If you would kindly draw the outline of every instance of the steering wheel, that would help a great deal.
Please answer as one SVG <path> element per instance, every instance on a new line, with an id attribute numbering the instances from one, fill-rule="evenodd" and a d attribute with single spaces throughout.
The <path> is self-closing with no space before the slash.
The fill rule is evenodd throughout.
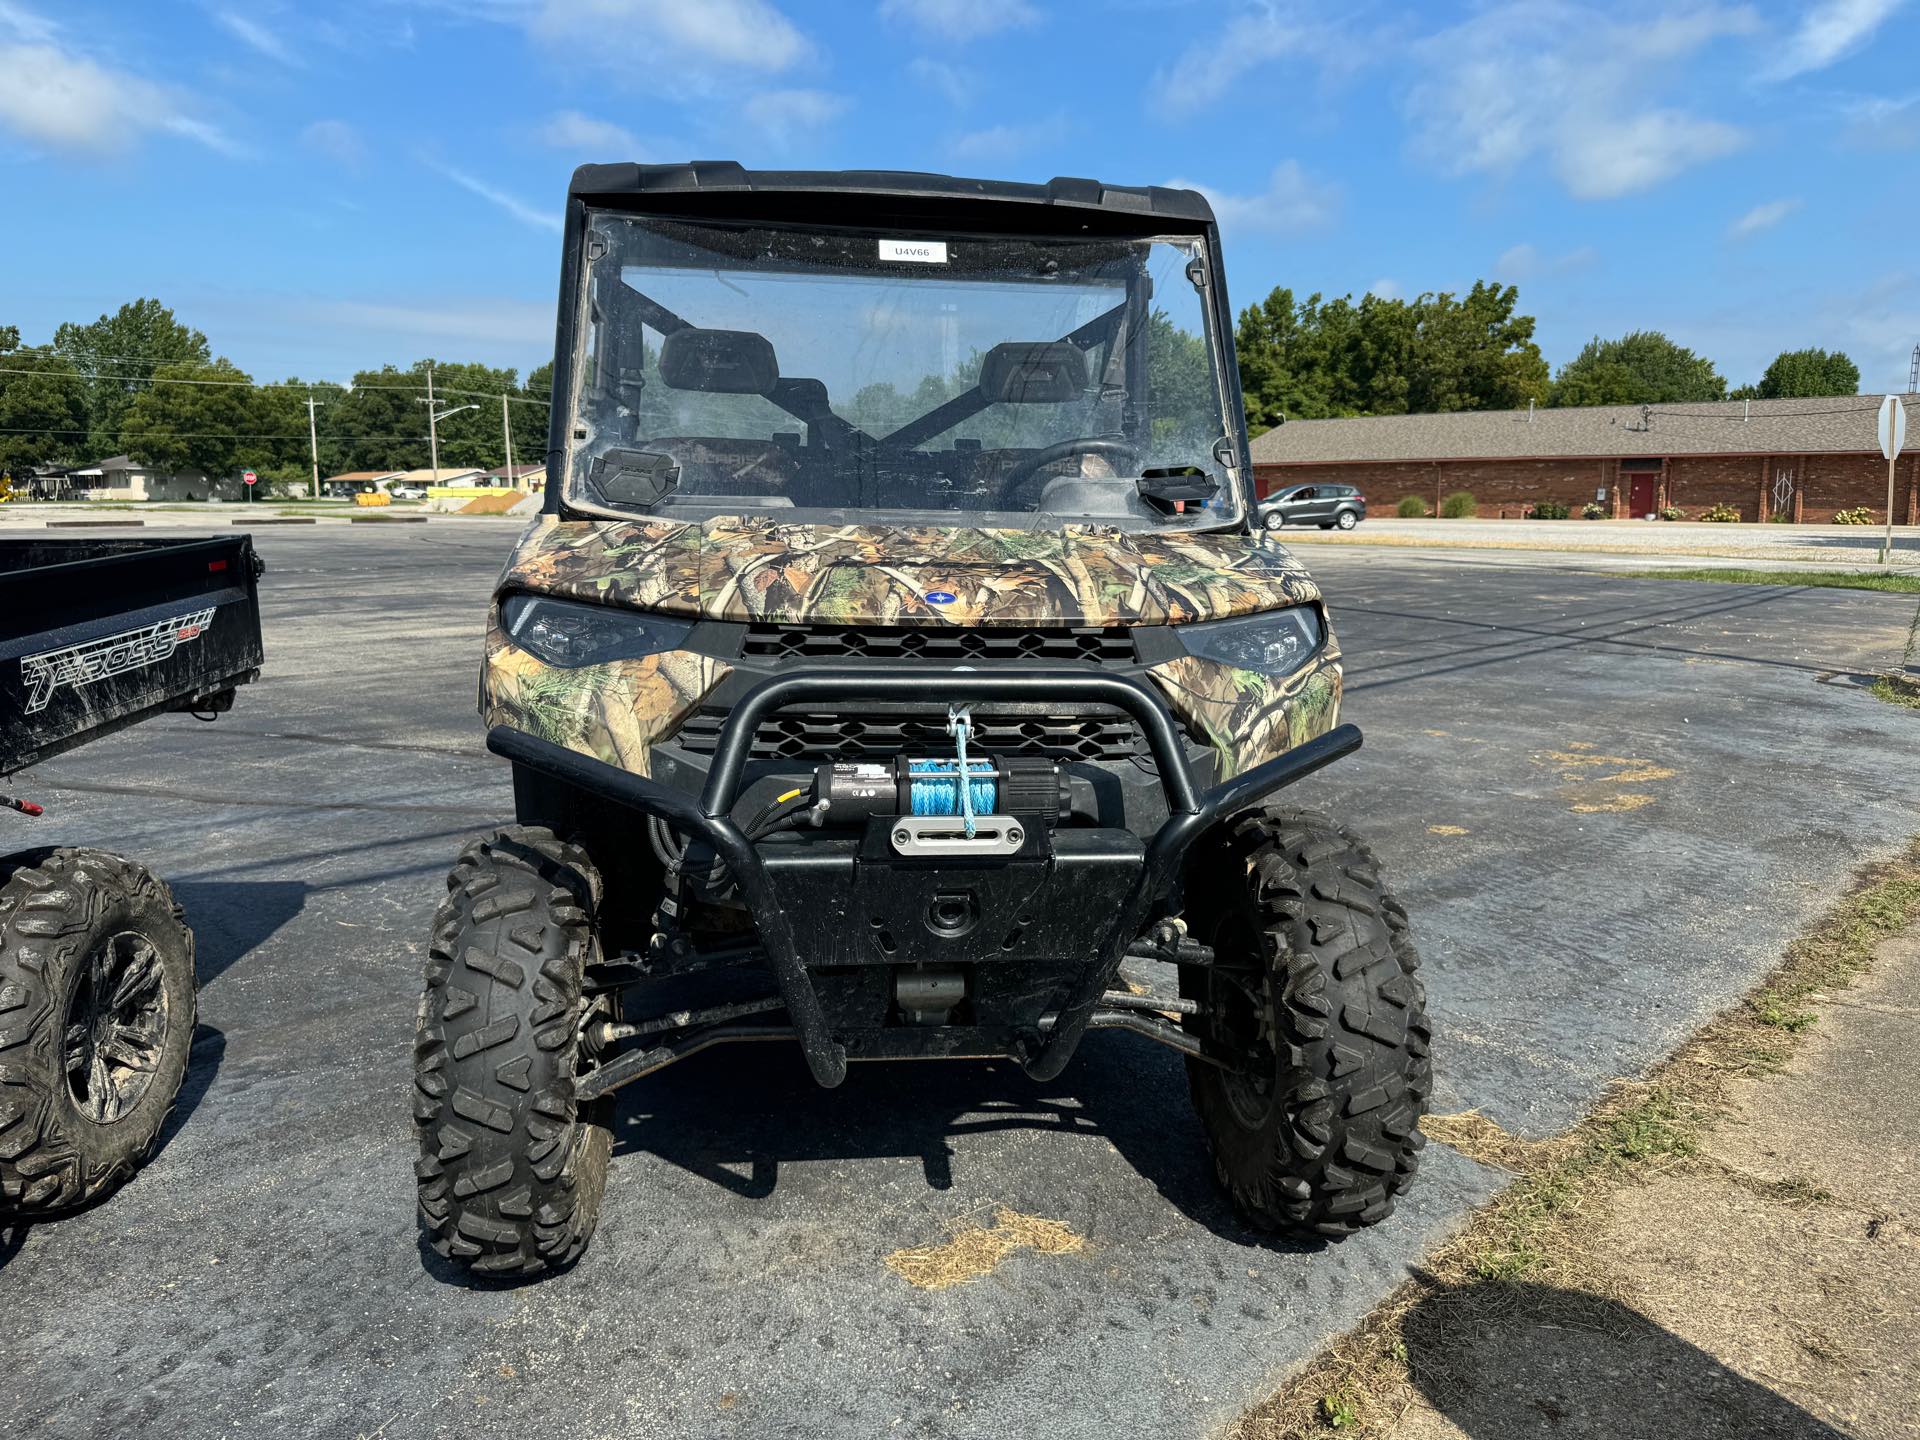
<path id="1" fill-rule="evenodd" d="M 1021 489 L 1052 478 L 1039 473 L 1048 466 L 1077 455 L 1097 455 L 1110 460 L 1117 474 L 1124 474 L 1136 464 L 1139 451 L 1132 442 L 1120 437 L 1080 437 L 1052 444 L 1036 452 L 1009 472 L 1002 482 L 995 508 L 1009 510 L 1030 508 L 1025 502 L 1028 497 L 1018 494 Z"/>

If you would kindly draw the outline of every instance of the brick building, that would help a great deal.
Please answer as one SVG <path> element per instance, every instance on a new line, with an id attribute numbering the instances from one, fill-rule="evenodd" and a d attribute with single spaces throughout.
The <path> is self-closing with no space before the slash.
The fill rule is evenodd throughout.
<path id="1" fill-rule="evenodd" d="M 1809 523 L 1829 521 L 1838 510 L 1865 506 L 1884 522 L 1887 469 L 1874 434 L 1879 396 L 1621 407 L 1561 408 L 1290 422 L 1255 438 L 1252 448 L 1258 492 L 1319 480 L 1359 486 L 1374 516 L 1391 515 L 1403 496 L 1417 496 L 1432 508 L 1445 493 L 1471 491 L 1482 517 L 1519 516 L 1540 499 L 1562 502 L 1574 511 L 1597 500 L 1616 518 L 1641 517 L 1674 505 L 1693 515 L 1717 503 L 1732 506 L 1749 522 L 1781 515 Z M 1896 523 L 1920 524 L 1920 452 L 1909 451 L 1898 460 L 1894 510 Z"/>

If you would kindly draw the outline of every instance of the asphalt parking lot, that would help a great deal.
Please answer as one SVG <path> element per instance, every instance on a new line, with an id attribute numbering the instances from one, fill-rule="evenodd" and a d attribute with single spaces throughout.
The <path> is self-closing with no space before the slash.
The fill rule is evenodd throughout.
<path id="1" fill-rule="evenodd" d="M 814 1091 L 797 1057 L 765 1046 L 709 1053 L 625 1090 L 601 1230 L 575 1270 L 525 1289 L 466 1289 L 415 1244 L 408 1053 L 429 918 L 461 838 L 511 813 L 504 767 L 485 755 L 473 707 L 483 604 L 515 526 L 478 524 L 261 532 L 269 671 L 217 725 L 169 717 L 24 773 L 12 788 L 49 806 L 43 822 L 14 821 L 7 840 L 106 845 L 170 877 L 198 932 L 202 1031 L 169 1139 L 148 1169 L 111 1202 L 61 1222 L 0 1233 L 0 1409 L 11 1435 L 719 1435 L 1205 1435 L 1389 1291 L 1495 1178 L 1436 1144 L 1408 1205 L 1386 1226 L 1333 1248 L 1264 1244 L 1239 1229 L 1214 1191 L 1176 1057 L 1137 1036 L 1096 1033 L 1061 1080 L 1039 1086 L 1004 1064 L 859 1067 L 839 1092 Z M 1851 872 L 1919 831 L 1920 715 L 1881 703 L 1843 676 L 1899 656 L 1913 597 L 1625 579 L 1562 558 L 1302 547 L 1327 589 L 1350 665 L 1346 715 L 1367 730 L 1367 748 L 1298 792 L 1373 835 L 1413 916 L 1436 1020 L 1437 1111 L 1479 1107 L 1515 1131 L 1548 1134 L 1753 983 Z M 1018 1253 L 978 1282 L 932 1293 L 910 1288 L 883 1260 L 1001 1207 L 1060 1220 L 1086 1240 L 1074 1254 Z"/>

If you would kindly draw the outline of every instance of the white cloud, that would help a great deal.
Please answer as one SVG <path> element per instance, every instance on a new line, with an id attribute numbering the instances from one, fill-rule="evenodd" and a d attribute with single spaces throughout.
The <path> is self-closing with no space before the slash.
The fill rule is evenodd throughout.
<path id="1" fill-rule="evenodd" d="M 639 64 L 634 77 L 651 83 L 662 77 L 711 84 L 727 69 L 772 73 L 785 71 L 809 56 L 812 47 L 793 23 L 767 0 L 588 0 L 543 0 L 529 27 L 542 41 L 567 48 L 569 58 L 586 58 L 623 67 Z"/>
<path id="2" fill-rule="evenodd" d="M 519 222 L 530 227 L 558 232 L 563 229 L 559 214 L 538 210 L 491 184 L 455 167 L 428 159 L 427 164 L 455 184 L 495 206 Z"/>
<path id="3" fill-rule="evenodd" d="M 249 47 L 281 64 L 296 67 L 303 63 L 278 35 L 254 18 L 231 10 L 221 10 L 214 13 L 215 22 Z"/>
<path id="4" fill-rule="evenodd" d="M 1223 230 L 1295 233 L 1330 225 L 1339 206 L 1339 194 L 1332 185 L 1312 179 L 1295 160 L 1286 160 L 1273 169 L 1265 190 L 1254 194 L 1233 194 L 1188 180 L 1176 179 L 1166 182 L 1171 187 L 1198 190 L 1208 199 Z"/>
<path id="5" fill-rule="evenodd" d="M 1254 72 L 1270 73 L 1277 62 L 1290 58 L 1310 58 L 1327 63 L 1351 63 L 1357 52 L 1351 44 L 1334 45 L 1324 21 L 1300 17 L 1294 7 L 1267 0 L 1256 8 L 1235 15 L 1221 30 L 1201 36 L 1155 77 L 1153 87 L 1159 105 L 1176 114 L 1189 114 L 1211 105 L 1239 80 Z"/>
<path id="6" fill-rule="evenodd" d="M 917 57 L 908 66 L 909 75 L 922 86 L 936 91 L 955 106 L 963 106 L 973 98 L 977 88 L 977 79 L 970 71 L 946 62 Z"/>
<path id="7" fill-rule="evenodd" d="M 1040 12 L 1026 0 L 881 0 L 880 13 L 884 19 L 906 21 L 936 38 L 954 42 L 965 42 L 1006 29 L 1034 25 L 1041 19 Z"/>
<path id="8" fill-rule="evenodd" d="M 1000 124 L 962 134 L 950 143 L 949 150 L 955 158 L 974 162 L 1011 160 L 1051 143 L 1056 143 L 1070 132 L 1070 123 L 1064 115 L 1056 115 L 1027 124 Z"/>
<path id="9" fill-rule="evenodd" d="M 362 301 L 331 301 L 305 312 L 312 320 L 322 316 L 335 329 L 429 340 L 455 340 L 539 346 L 552 340 L 553 310 L 551 303 L 517 302 L 490 298 L 438 308 Z"/>
<path id="10" fill-rule="evenodd" d="M 359 132 L 347 122 L 336 119 L 324 119 L 308 124 L 301 133 L 301 142 L 315 152 L 348 169 L 358 169 L 365 160 L 365 147 Z"/>
<path id="11" fill-rule="evenodd" d="M 0 0 L 0 32 L 22 43 L 44 43 L 52 41 L 57 33 L 57 27 L 49 21 L 11 0 Z"/>
<path id="12" fill-rule="evenodd" d="M 819 90 L 791 89 L 763 92 L 750 97 L 740 110 L 747 123 L 762 133 L 771 144 L 783 147 L 803 137 L 804 133 L 824 127 L 845 111 L 849 103 L 845 97 Z"/>
<path id="13" fill-rule="evenodd" d="M 1801 207 L 1802 202 L 1797 198 L 1785 198 L 1759 204 L 1731 223 L 1727 231 L 1728 239 L 1736 241 L 1743 240 L 1775 227 Z"/>
<path id="14" fill-rule="evenodd" d="M 1888 97 L 1867 97 L 1848 104 L 1844 112 L 1849 123 L 1846 137 L 1849 143 L 1862 148 L 1881 150 L 1905 150 L 1920 146 L 1920 94 L 1899 99 Z"/>
<path id="15" fill-rule="evenodd" d="M 1592 246 L 1582 246 L 1557 256 L 1544 254 L 1532 243 L 1521 243 L 1511 247 L 1500 255 L 1493 267 L 1493 277 L 1511 284 L 1572 273 L 1591 267 L 1598 259 L 1597 251 Z"/>
<path id="16" fill-rule="evenodd" d="M 178 95 L 171 89 L 106 65 L 62 47 L 55 27 L 14 5 L 0 9 L 0 117 L 0 129 L 11 130 L 28 142 L 71 154 L 110 154 L 131 148 L 146 131 L 176 134 L 226 155 L 241 154 L 241 147 L 217 127 L 186 112 Z M 8 33 L 21 43 L 8 43 Z"/>
<path id="17" fill-rule="evenodd" d="M 1427 73 L 1408 93 L 1407 110 L 1416 130 L 1415 147 L 1446 174 L 1508 174 L 1541 161 L 1574 196 L 1586 199 L 1613 198 L 1656 185 L 1695 165 L 1730 153 L 1745 144 L 1745 132 L 1730 124 L 1657 102 L 1670 71 L 1718 39 L 1751 34 L 1758 23 L 1745 7 L 1702 6 L 1652 20 L 1561 0 L 1509 0 L 1423 42 L 1415 51 Z"/>
<path id="18" fill-rule="evenodd" d="M 1765 72 L 1769 79 L 1783 79 L 1826 68 L 1862 46 L 1888 17 L 1901 7 L 1903 0 L 1820 0 L 1808 8 L 1796 30 L 1785 41 L 1776 60 Z"/>
<path id="19" fill-rule="evenodd" d="M 540 126 L 536 133 L 541 143 L 556 149 L 591 153 L 601 160 L 641 160 L 643 148 L 633 133 L 615 123 L 590 117 L 576 110 L 565 110 L 556 113 Z"/>
<path id="20" fill-rule="evenodd" d="M 1373 282 L 1367 287 L 1367 294 L 1383 300 L 1396 300 L 1404 297 L 1404 288 L 1399 281 L 1384 277 Z"/>

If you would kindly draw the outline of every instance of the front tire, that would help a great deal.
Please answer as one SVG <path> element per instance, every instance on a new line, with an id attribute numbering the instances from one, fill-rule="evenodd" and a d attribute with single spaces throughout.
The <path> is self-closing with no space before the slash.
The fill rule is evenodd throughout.
<path id="1" fill-rule="evenodd" d="M 196 1016 L 193 938 L 167 886 L 142 866 L 106 852 L 78 848 L 35 851 L 16 857 L 0 891 L 0 1218 L 42 1218 L 102 1198 L 127 1180 L 150 1155 L 187 1071 Z"/>
<path id="2" fill-rule="evenodd" d="M 597 1220 L 612 1146 L 608 1102 L 582 1106 L 576 1099 L 585 970 L 595 945 L 592 923 L 600 892 L 599 878 L 584 850 L 536 827 L 511 827 L 470 843 L 448 874 L 449 897 L 436 916 L 414 1047 L 415 1115 L 422 1154 L 416 1166 L 420 1222 L 436 1253 L 480 1275 L 520 1277 L 569 1264 L 584 1250 Z"/>
<path id="3" fill-rule="evenodd" d="M 1284 526 L 1284 517 L 1279 511 L 1275 510 L 1267 513 L 1263 518 L 1262 523 L 1265 530 L 1272 531 L 1280 531 Z"/>
<path id="4" fill-rule="evenodd" d="M 1431 1090 L 1429 1034 L 1406 913 L 1384 886 L 1375 857 L 1360 838 L 1321 815 L 1274 807 L 1242 816 L 1196 861 L 1189 924 L 1217 950 L 1214 966 L 1183 969 L 1182 995 L 1202 1002 L 1203 1013 L 1188 1020 L 1209 1052 L 1234 1068 L 1188 1060 L 1189 1084 L 1221 1182 L 1241 1215 L 1254 1226 L 1338 1237 L 1384 1220 L 1414 1176 L 1424 1139 L 1416 1129 Z"/>

